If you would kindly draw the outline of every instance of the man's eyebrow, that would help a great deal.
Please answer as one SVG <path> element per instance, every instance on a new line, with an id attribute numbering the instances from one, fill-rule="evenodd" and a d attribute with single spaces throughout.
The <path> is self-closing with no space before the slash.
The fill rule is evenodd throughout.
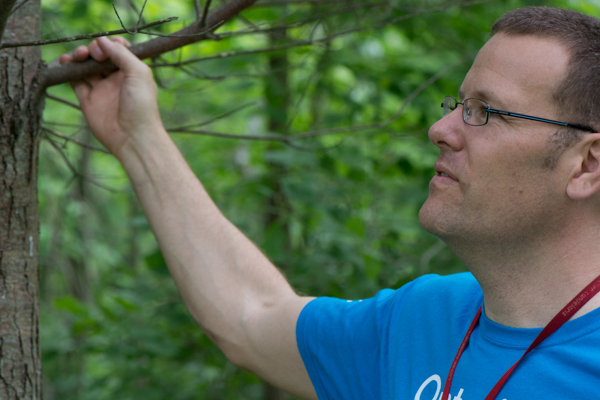
<path id="1" fill-rule="evenodd" d="M 469 97 L 479 99 L 484 101 L 487 103 L 491 103 L 490 106 L 492 108 L 504 108 L 505 104 L 496 96 L 492 92 L 485 89 L 476 89 L 474 92 L 470 93 Z M 461 88 L 459 91 L 459 99 L 464 100 L 466 95 Z"/>

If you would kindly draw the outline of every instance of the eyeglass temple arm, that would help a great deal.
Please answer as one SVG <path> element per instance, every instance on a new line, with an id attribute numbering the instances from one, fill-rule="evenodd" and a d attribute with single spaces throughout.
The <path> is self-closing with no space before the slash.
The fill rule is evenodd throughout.
<path id="1" fill-rule="evenodd" d="M 489 113 L 493 113 L 520 118 L 542 122 L 559 125 L 580 130 L 591 132 L 595 132 L 597 131 L 588 126 L 570 123 L 561 122 L 559 121 L 542 118 L 516 113 L 499 110 L 489 108 L 485 110 Z"/>

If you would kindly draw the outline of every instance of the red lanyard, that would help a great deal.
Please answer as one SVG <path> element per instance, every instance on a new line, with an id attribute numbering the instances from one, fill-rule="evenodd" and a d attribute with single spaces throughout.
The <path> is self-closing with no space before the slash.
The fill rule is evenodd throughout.
<path id="1" fill-rule="evenodd" d="M 538 335 L 529 347 L 521 357 L 502 377 L 496 384 L 491 391 L 485 398 L 485 400 L 494 400 L 514 370 L 522 359 L 538 345 L 558 329 L 566 322 L 590 300 L 594 295 L 600 291 L 600 276 L 586 287 L 559 312 Z M 480 318 L 482 306 L 480 306 L 462 342 L 451 366 L 440 400 L 444 400 L 444 393 L 446 400 L 450 400 L 450 390 L 453 377 L 456 367 L 469 341 L 471 335 Z"/>

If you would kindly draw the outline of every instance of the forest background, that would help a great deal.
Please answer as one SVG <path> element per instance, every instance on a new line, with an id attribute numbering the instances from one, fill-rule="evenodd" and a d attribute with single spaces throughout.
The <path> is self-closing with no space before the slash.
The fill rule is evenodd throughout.
<path id="1" fill-rule="evenodd" d="M 443 243 L 420 228 L 416 213 L 426 197 L 438 149 L 427 140 L 427 129 L 441 116 L 440 102 L 445 95 L 455 95 L 477 51 L 488 38 L 492 22 L 508 10 L 527 5 L 546 5 L 571 8 L 600 18 L 600 0 L 537 1 L 533 0 L 455 1 L 442 0 L 340 1 L 314 0 L 279 2 L 262 0 L 219 28 L 216 32 L 246 31 L 191 45 L 152 60 L 165 127 L 195 133 L 173 133 L 173 139 L 222 212 L 268 255 L 300 293 L 353 299 L 371 297 L 381 288 L 395 288 L 425 273 L 447 274 L 465 270 L 463 265 Z M 77 102 L 68 85 L 50 87 L 43 119 L 44 132 L 39 161 L 41 343 L 45 400 L 160 399 L 266 399 L 268 389 L 257 377 L 235 368 L 205 336 L 187 313 L 123 170 L 112 156 L 55 136 L 61 134 L 98 148 L 79 111 L 57 99 Z M 43 39 L 47 39 L 121 28 L 110 0 L 43 0 Z M 171 33 L 197 18 L 193 0 L 149 1 L 142 15 L 147 22 L 178 15 L 179 20 L 155 28 L 152 32 Z M 114 3 L 126 26 L 135 26 L 142 0 L 119 0 Z M 81 43 L 77 42 L 43 46 L 44 59 L 49 62 Z M 125 35 L 132 43 L 148 40 L 149 35 Z M 194 58 L 210 58 L 187 64 L 166 65 Z M 242 136 L 235 138 L 213 136 L 211 131 Z M 308 133 L 307 137 L 290 140 L 288 136 Z M 258 51 L 279 46 L 283 51 Z"/>

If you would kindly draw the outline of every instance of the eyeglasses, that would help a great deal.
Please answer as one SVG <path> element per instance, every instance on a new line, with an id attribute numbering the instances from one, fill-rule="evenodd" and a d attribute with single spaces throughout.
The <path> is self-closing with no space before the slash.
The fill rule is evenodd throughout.
<path id="1" fill-rule="evenodd" d="M 542 118 L 516 113 L 500 110 L 490 108 L 490 106 L 482 100 L 474 98 L 465 99 L 462 103 L 452 96 L 446 96 L 443 101 L 442 105 L 443 111 L 443 118 L 456 109 L 459 105 L 463 105 L 463 120 L 466 124 L 474 126 L 481 126 L 488 123 L 489 115 L 491 113 L 520 118 L 548 123 L 590 132 L 597 132 L 593 128 L 583 125 L 563 122 Z"/>

